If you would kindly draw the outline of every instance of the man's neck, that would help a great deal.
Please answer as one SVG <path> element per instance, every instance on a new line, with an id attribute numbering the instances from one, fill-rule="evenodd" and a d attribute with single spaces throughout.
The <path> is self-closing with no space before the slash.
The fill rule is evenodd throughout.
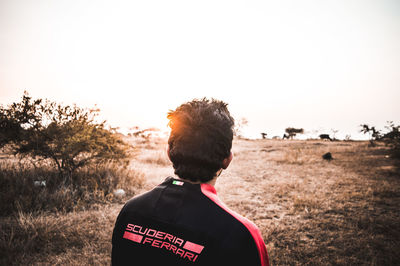
<path id="1" fill-rule="evenodd" d="M 185 182 L 191 183 L 194 184 L 208 184 L 212 186 L 215 186 L 218 176 L 215 176 L 214 178 L 206 182 L 202 182 L 198 181 L 196 182 L 189 180 L 181 178 L 178 178 L 181 180 Z"/>

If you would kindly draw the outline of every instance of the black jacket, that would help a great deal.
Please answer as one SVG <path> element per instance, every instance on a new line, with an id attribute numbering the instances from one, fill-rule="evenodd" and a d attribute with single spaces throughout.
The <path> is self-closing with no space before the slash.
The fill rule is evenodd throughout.
<path id="1" fill-rule="evenodd" d="M 164 182 L 148 192 L 133 198 L 126 203 L 118 216 L 113 233 L 112 242 L 112 265 L 232 265 L 261 266 L 268 265 L 268 257 L 265 245 L 258 229 L 253 223 L 229 209 L 220 201 L 213 186 L 206 184 L 193 184 L 168 177 Z"/>

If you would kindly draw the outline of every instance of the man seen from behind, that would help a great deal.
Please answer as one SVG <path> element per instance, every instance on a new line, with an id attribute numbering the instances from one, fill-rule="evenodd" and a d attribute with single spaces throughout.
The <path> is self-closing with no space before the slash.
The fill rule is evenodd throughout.
<path id="1" fill-rule="evenodd" d="M 223 169 L 228 167 L 232 159 L 232 145 L 234 120 L 231 116 L 224 101 L 202 99 L 184 103 L 175 110 L 168 113 L 169 124 L 171 131 L 168 142 L 168 155 L 174 167 L 176 178 L 169 177 L 153 189 L 128 201 L 122 209 L 118 217 L 114 228 L 112 240 L 112 265 L 229 265 L 262 266 L 269 265 L 266 247 L 258 228 L 251 222 L 228 208 L 218 197 L 214 186 Z"/>

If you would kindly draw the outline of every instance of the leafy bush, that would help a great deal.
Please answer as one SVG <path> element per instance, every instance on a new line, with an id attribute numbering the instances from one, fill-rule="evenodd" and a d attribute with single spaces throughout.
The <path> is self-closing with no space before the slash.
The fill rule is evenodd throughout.
<path id="1" fill-rule="evenodd" d="M 359 131 L 365 134 L 369 134 L 370 136 L 370 144 L 373 148 L 375 145 L 375 141 L 380 139 L 382 136 L 381 132 L 374 127 L 376 126 L 370 126 L 367 124 L 361 124 L 360 127 L 363 128 Z"/>
<path id="2" fill-rule="evenodd" d="M 14 154 L 26 158 L 30 158 L 32 162 L 36 164 L 49 161 L 57 168 L 59 174 L 69 178 L 69 182 L 73 182 L 72 178 L 73 174 L 77 169 L 88 165 L 103 164 L 109 162 L 129 163 L 130 147 L 118 136 L 114 130 L 105 128 L 105 121 L 100 123 L 95 122 L 99 109 L 89 110 L 73 106 L 66 106 L 45 100 L 40 99 L 34 100 L 25 92 L 21 102 L 12 104 L 7 108 L 0 107 L 0 147 L 8 146 L 9 150 Z"/>
<path id="3" fill-rule="evenodd" d="M 396 125 L 391 121 L 389 121 L 387 126 L 385 127 L 390 130 L 389 131 L 389 132 L 383 135 L 382 139 L 391 149 L 393 157 L 400 158 L 400 125 Z"/>

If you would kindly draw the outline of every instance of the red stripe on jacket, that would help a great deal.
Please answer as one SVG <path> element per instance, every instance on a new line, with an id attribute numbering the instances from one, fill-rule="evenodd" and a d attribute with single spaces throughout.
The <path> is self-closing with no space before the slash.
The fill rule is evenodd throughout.
<path id="1" fill-rule="evenodd" d="M 260 265 L 265 266 L 269 265 L 269 261 L 267 252 L 266 247 L 263 240 L 260 232 L 256 225 L 249 220 L 235 212 L 229 209 L 218 197 L 215 189 L 212 185 L 206 184 L 201 184 L 201 189 L 202 193 L 219 206 L 224 210 L 230 214 L 244 225 L 248 229 L 252 236 L 254 240 L 257 247 L 260 260 Z"/>

